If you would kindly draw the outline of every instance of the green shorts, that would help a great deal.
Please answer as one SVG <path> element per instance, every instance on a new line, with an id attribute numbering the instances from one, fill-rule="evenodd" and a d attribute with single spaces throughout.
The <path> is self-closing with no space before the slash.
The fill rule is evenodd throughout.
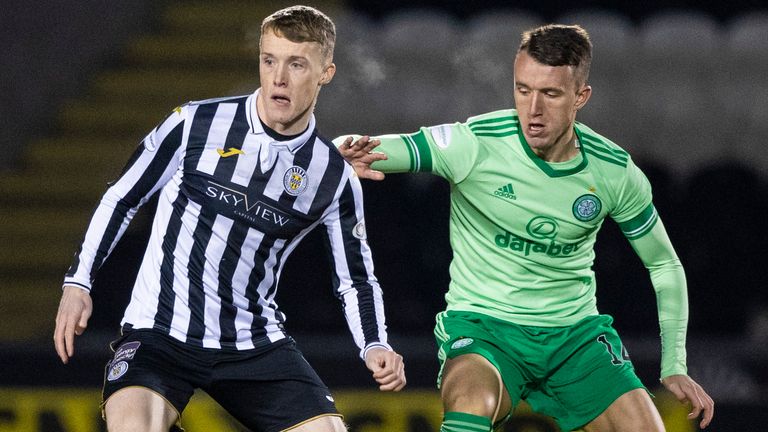
<path id="1" fill-rule="evenodd" d="M 438 314 L 435 334 L 439 348 L 438 356 L 441 364 L 441 371 L 437 381 L 439 387 L 445 360 L 464 354 L 473 353 L 481 355 L 490 361 L 499 371 L 514 407 L 524 399 L 534 411 L 553 417 L 565 432 L 584 426 L 594 419 L 622 394 L 637 388 L 644 388 L 615 329 L 611 325 L 614 319 L 607 315 L 590 316 L 571 326 L 561 327 L 544 327 L 522 326 L 473 312 L 449 311 Z"/>

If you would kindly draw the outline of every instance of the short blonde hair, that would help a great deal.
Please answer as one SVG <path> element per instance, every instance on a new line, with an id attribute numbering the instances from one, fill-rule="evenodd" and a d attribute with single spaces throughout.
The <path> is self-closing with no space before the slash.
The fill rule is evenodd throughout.
<path id="1" fill-rule="evenodd" d="M 329 61 L 333 58 L 336 36 L 335 26 L 332 20 L 322 12 L 312 7 L 298 5 L 279 10 L 264 19 L 261 26 L 261 35 L 270 31 L 295 43 L 308 42 L 318 42 L 321 46 L 322 54 L 324 59 Z"/>

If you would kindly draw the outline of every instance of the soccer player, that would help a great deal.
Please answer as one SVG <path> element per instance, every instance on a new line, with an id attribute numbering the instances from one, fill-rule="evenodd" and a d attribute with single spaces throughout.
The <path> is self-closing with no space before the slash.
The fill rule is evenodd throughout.
<path id="1" fill-rule="evenodd" d="M 657 297 L 662 346 L 661 383 L 681 400 L 691 403 L 690 419 L 701 415 L 700 426 L 705 428 L 712 420 L 714 403 L 702 387 L 687 375 L 685 344 L 688 314 L 685 273 L 653 204 L 650 183 L 624 150 L 575 119 L 591 96 L 588 80 L 592 46 L 587 32 L 579 26 L 547 25 L 524 33 L 514 64 L 514 108 L 471 117 L 466 122 L 425 127 L 414 133 L 376 137 L 339 137 L 334 141 L 362 178 L 382 179 L 385 172 L 430 172 L 450 181 L 450 238 L 453 251 L 446 311 L 438 313 L 435 331 L 441 364 L 440 385 L 444 409 L 443 431 L 489 431 L 494 423 L 503 420 L 522 399 L 536 411 L 553 417 L 565 432 L 579 427 L 587 431 L 664 431 L 660 416 L 637 375 L 609 315 L 599 314 L 596 305 L 596 283 L 592 267 L 596 234 L 607 216 L 615 220 L 649 272 Z"/>
<path id="2" fill-rule="evenodd" d="M 295 6 L 275 12 L 262 22 L 260 44 L 260 87 L 254 94 L 188 103 L 176 109 L 143 140 L 119 179 L 107 190 L 93 216 L 80 249 L 65 278 L 54 337 L 56 350 L 64 364 L 74 355 L 74 338 L 85 330 L 93 306 L 89 294 L 95 275 L 137 210 L 157 190 L 159 202 L 145 254 L 122 323 L 122 337 L 113 343 L 114 356 L 106 368 L 103 395 L 105 417 L 109 431 L 166 431 L 179 425 L 181 414 L 196 387 L 202 389 L 249 429 L 336 432 L 346 430 L 329 390 L 303 357 L 283 327 L 286 318 L 275 302 L 278 280 L 287 258 L 306 234 L 323 223 L 335 272 L 333 283 L 361 356 L 382 391 L 398 391 L 406 384 L 402 357 L 388 346 L 381 290 L 374 275 L 370 249 L 366 241 L 361 184 L 331 141 L 318 135 L 313 111 L 320 89 L 332 80 L 335 26 L 327 16 L 314 8 Z"/>

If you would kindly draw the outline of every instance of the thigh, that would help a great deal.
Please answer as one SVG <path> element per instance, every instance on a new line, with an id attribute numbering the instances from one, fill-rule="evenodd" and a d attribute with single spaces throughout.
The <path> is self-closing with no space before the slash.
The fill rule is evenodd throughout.
<path id="1" fill-rule="evenodd" d="M 108 399 L 104 406 L 104 416 L 107 423 L 107 427 L 110 432 L 132 431 L 167 432 L 179 419 L 179 415 L 175 408 L 162 397 L 149 389 L 141 387 L 130 387 L 119 390 Z"/>
<path id="2" fill-rule="evenodd" d="M 103 401 L 107 402 L 112 396 L 124 389 L 133 388 L 144 388 L 171 404 L 179 417 L 194 392 L 195 384 L 193 380 L 196 375 L 195 371 L 204 367 L 194 362 L 194 356 L 184 352 L 181 342 L 171 342 L 169 337 L 150 330 L 133 330 L 111 344 L 115 352 L 113 357 L 106 366 L 103 390 Z"/>
<path id="3" fill-rule="evenodd" d="M 284 430 L 286 431 L 295 432 L 346 432 L 347 429 L 343 422 L 341 417 L 337 415 L 326 415 L 311 419 L 294 427 L 293 427 Z"/>
<path id="4" fill-rule="evenodd" d="M 214 368 L 211 383 L 202 388 L 234 417 L 250 429 L 273 432 L 294 428 L 312 419 L 327 416 L 340 416 L 336 408 L 330 391 L 291 341 L 280 345 L 268 351 L 252 355 L 233 354 L 237 357 L 219 363 Z"/>
<path id="5" fill-rule="evenodd" d="M 608 316 L 595 316 L 584 319 L 561 334 L 556 342 L 558 349 L 551 366 L 552 373 L 541 386 L 530 394 L 527 399 L 534 410 L 547 414 L 555 418 L 563 430 L 569 430 L 581 427 L 595 419 L 624 394 L 636 390 L 647 392 L 636 374 L 628 354 L 615 330 L 611 327 L 612 319 Z"/>
<path id="6" fill-rule="evenodd" d="M 624 394 L 617 399 L 602 413 L 598 417 L 583 428 L 585 432 L 611 432 L 632 431 L 663 432 L 665 428 L 658 412 L 645 389 L 635 389 Z"/>
<path id="7" fill-rule="evenodd" d="M 509 394 L 505 387 L 497 367 L 484 356 L 474 353 L 467 353 L 448 359 L 445 366 L 441 389 L 441 398 L 443 402 L 444 412 L 461 412 L 490 418 L 493 423 L 504 417 L 511 411 L 512 405 Z"/>

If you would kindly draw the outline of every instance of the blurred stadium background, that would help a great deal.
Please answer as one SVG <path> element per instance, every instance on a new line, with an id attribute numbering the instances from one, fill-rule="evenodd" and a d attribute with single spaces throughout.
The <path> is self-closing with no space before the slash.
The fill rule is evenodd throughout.
<path id="1" fill-rule="evenodd" d="M 579 118 L 629 150 L 654 185 L 655 201 L 688 272 L 691 313 L 688 344 L 690 373 L 709 390 L 717 404 L 712 431 L 768 431 L 768 237 L 761 227 L 768 219 L 768 7 L 758 0 L 722 2 L 664 1 L 409 1 L 321 0 L 302 2 L 322 9 L 336 20 L 338 31 L 335 81 L 322 91 L 316 114 L 323 134 L 408 132 L 424 125 L 464 120 L 469 115 L 511 106 L 511 62 L 522 30 L 546 22 L 580 23 L 590 31 L 596 48 L 591 78 L 594 96 Z M 142 137 L 174 107 L 188 100 L 253 92 L 258 84 L 255 44 L 261 19 L 286 1 L 41 1 L 4 0 L 0 14 L 0 120 L 0 244 L 0 361 L 0 431 L 97 431 L 101 370 L 109 355 L 106 345 L 115 335 L 143 249 L 153 208 L 151 203 L 142 210 L 102 271 L 93 292 L 95 310 L 88 332 L 78 340 L 76 357 L 69 366 L 61 366 L 50 342 L 61 280 L 98 198 Z M 448 280 L 447 185 L 437 178 L 393 174 L 384 183 L 364 183 L 369 235 L 385 297 L 392 342 L 405 356 L 410 387 L 401 396 L 378 395 L 348 335 L 338 302 L 330 293 L 327 260 L 317 238 L 311 236 L 295 253 L 284 272 L 278 300 L 288 316 L 287 327 L 315 367 L 336 392 L 353 432 L 429 432 L 439 428 L 440 406 L 434 383 L 437 367 L 431 335 L 434 315 L 441 309 Z M 606 223 L 597 245 L 598 307 L 613 316 L 641 376 L 656 396 L 670 431 L 695 431 L 682 408 L 657 386 L 659 348 L 655 301 L 647 274 L 613 223 Z M 209 400 L 197 396 L 184 418 L 189 431 L 238 430 Z M 507 431 L 555 431 L 546 421 L 522 412 Z"/>

